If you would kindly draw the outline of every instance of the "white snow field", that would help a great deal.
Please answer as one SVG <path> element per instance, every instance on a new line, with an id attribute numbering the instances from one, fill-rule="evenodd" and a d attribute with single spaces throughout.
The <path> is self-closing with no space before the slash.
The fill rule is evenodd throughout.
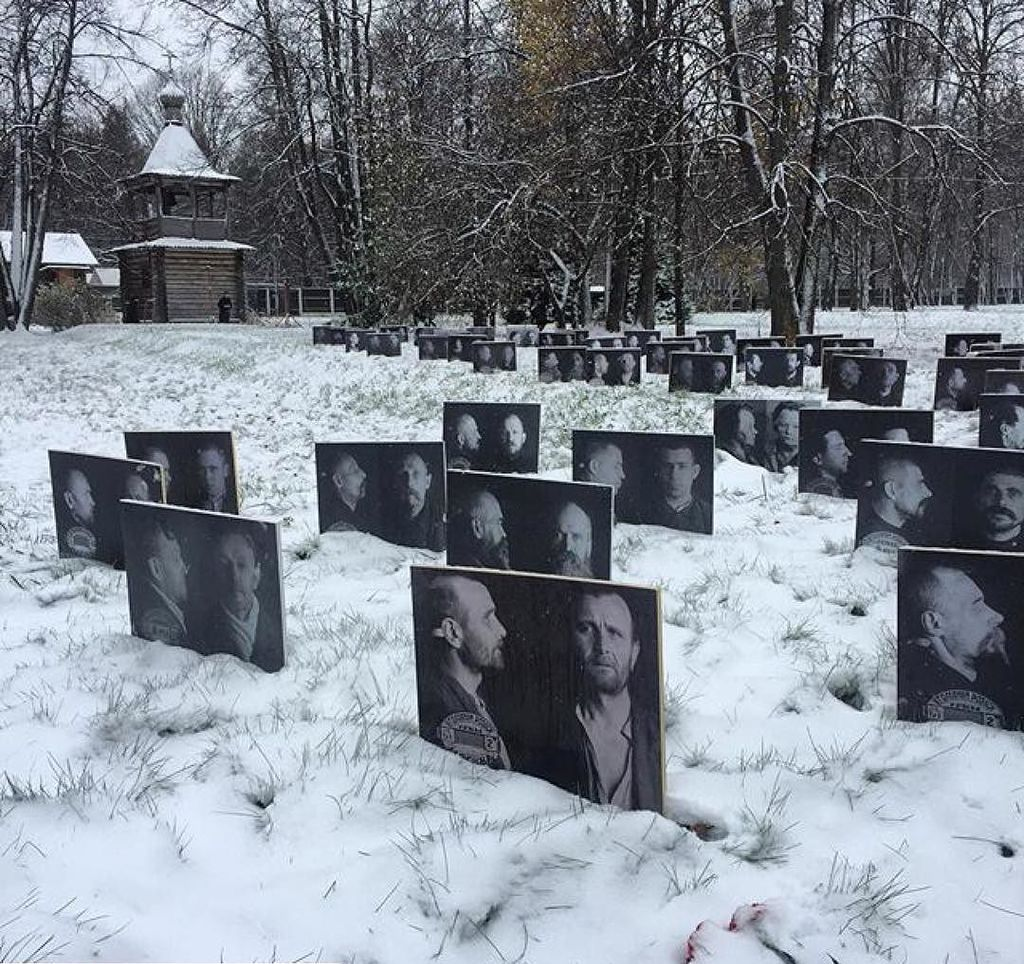
<path id="1" fill-rule="evenodd" d="M 711 432 L 712 397 L 668 394 L 665 378 L 648 378 L 639 389 L 538 384 L 535 351 L 521 349 L 519 373 L 481 376 L 458 364 L 367 357 L 313 344 L 308 328 L 101 326 L 0 336 L 0 960 L 462 962 L 725 962 L 1022 964 L 1024 948 L 1024 737 L 967 724 L 913 725 L 895 722 L 895 569 L 852 552 L 855 504 L 797 494 L 795 474 L 774 476 L 719 455 L 713 538 L 622 525 L 615 532 L 613 579 L 662 587 L 668 771 L 666 816 L 596 806 L 532 778 L 480 769 L 417 738 L 408 566 L 444 558 L 353 533 L 317 536 L 313 444 L 319 440 L 438 438 L 444 399 L 542 401 L 541 475 L 569 478 L 572 427 Z M 233 428 L 242 478 L 242 513 L 283 520 L 288 664 L 270 676 L 226 656 L 207 658 L 130 636 L 124 573 L 57 558 L 47 466 L 48 447 L 123 456 L 121 431 L 148 428 Z M 910 314 L 904 352 L 911 358 L 905 406 L 928 408 L 943 331 L 1001 329 L 1006 340 L 1024 340 L 1024 310 L 940 310 Z M 889 349 L 895 339 L 892 313 L 821 315 L 819 330 L 874 335 Z M 976 414 L 936 414 L 936 443 L 976 445 Z M 765 314 L 699 315 L 697 325 L 734 325 L 747 335 L 767 326 Z M 771 390 L 738 387 L 733 395 L 767 395 Z M 789 395 L 821 399 L 816 385 Z"/>

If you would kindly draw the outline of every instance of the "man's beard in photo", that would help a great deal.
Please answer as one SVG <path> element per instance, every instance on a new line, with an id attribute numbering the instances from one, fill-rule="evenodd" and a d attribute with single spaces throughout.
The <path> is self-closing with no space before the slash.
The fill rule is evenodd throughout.
<path id="1" fill-rule="evenodd" d="M 484 549 L 481 560 L 486 567 L 498 569 L 510 569 L 510 552 L 509 543 L 507 538 L 503 538 L 497 543 Z"/>
<path id="2" fill-rule="evenodd" d="M 581 577 L 592 577 L 593 573 L 589 556 L 583 559 L 570 549 L 564 549 L 550 553 L 548 559 L 552 572 L 559 575 Z"/>

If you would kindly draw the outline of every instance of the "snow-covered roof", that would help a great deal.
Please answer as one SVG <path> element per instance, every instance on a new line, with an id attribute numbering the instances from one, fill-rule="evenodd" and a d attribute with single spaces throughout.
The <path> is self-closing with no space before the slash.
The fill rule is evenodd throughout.
<path id="1" fill-rule="evenodd" d="M 227 181 L 237 181 L 236 177 L 218 172 L 210 164 L 188 129 L 179 123 L 168 123 L 162 130 L 139 174 L 155 174 L 167 176 L 180 176 Z"/>
<path id="2" fill-rule="evenodd" d="M 100 287 L 118 287 L 120 283 L 120 269 L 116 267 L 97 267 L 93 271 L 88 280 L 88 284 Z"/>
<path id="3" fill-rule="evenodd" d="M 108 253 L 158 248 L 185 249 L 243 251 L 255 250 L 252 246 L 243 243 L 224 240 L 204 240 L 191 238 L 171 237 L 163 237 L 148 241 L 129 244 L 109 249 Z"/>
<path id="4" fill-rule="evenodd" d="M 98 261 L 79 233 L 65 233 L 47 232 L 44 239 L 41 267 L 91 268 L 98 265 Z M 5 259 L 9 260 L 11 256 L 12 231 L 0 231 L 0 243 Z"/>

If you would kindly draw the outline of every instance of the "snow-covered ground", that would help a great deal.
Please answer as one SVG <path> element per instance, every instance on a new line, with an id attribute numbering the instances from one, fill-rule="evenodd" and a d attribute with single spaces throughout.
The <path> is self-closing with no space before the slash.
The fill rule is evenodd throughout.
<path id="1" fill-rule="evenodd" d="M 679 962 L 696 927 L 695 961 L 858 964 L 867 961 L 1019 963 L 1024 960 L 1024 749 L 1023 736 L 967 725 L 916 726 L 895 722 L 895 569 L 851 553 L 855 505 L 796 493 L 796 475 L 773 476 L 721 455 L 716 471 L 716 534 L 709 538 L 623 525 L 615 533 L 613 579 L 663 587 L 668 789 L 666 817 L 599 808 L 532 778 L 477 769 L 417 738 L 408 565 L 441 558 L 357 534 L 317 536 L 313 444 L 320 440 L 438 438 L 444 399 L 542 401 L 541 474 L 568 479 L 573 427 L 711 432 L 712 397 L 669 395 L 663 378 L 631 390 L 537 383 L 535 352 L 521 349 L 520 373 L 480 376 L 461 365 L 366 357 L 312 344 L 308 329 L 136 326 L 0 335 L 0 931 L 0 960 L 332 960 L 358 962 Z M 57 559 L 45 453 L 50 447 L 121 456 L 123 429 L 233 428 L 243 482 L 242 513 L 283 519 L 288 639 L 286 669 L 271 677 L 227 657 L 208 658 L 130 637 L 124 574 Z M 930 407 L 935 361 L 946 330 L 995 328 L 1024 341 L 1024 311 L 918 312 L 909 317 L 907 407 Z M 875 335 L 887 349 L 894 339 L 893 315 L 838 312 L 820 318 L 820 330 Z M 976 415 L 937 413 L 936 442 L 975 445 Z M 696 319 L 754 335 L 766 316 L 729 314 Z M 758 918 L 728 931 L 734 911 L 757 901 L 767 905 Z M 815 383 L 796 396 L 821 398 Z"/>

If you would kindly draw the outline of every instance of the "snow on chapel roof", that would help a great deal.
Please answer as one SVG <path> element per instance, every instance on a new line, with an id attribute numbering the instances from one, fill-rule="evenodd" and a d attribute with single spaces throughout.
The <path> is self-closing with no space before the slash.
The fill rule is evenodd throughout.
<path id="1" fill-rule="evenodd" d="M 80 234 L 72 233 L 47 232 L 44 237 L 41 266 L 45 267 L 90 268 L 98 265 L 97 259 Z M 6 259 L 10 260 L 12 231 L 0 231 L 0 246 Z"/>
<path id="2" fill-rule="evenodd" d="M 170 176 L 180 176 L 227 181 L 237 181 L 236 177 L 218 172 L 210 166 L 209 162 L 189 131 L 180 123 L 168 123 L 162 130 L 147 159 L 140 173 Z"/>

